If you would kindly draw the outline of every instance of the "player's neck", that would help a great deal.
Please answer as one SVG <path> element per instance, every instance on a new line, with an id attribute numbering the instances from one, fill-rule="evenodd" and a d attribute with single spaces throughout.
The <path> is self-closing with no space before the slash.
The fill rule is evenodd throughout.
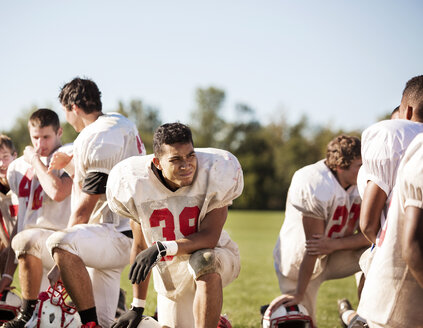
<path id="1" fill-rule="evenodd" d="M 104 114 L 100 111 L 97 111 L 95 112 L 83 115 L 82 118 L 82 122 L 84 126 L 84 128 L 89 125 L 95 122 L 99 117 L 103 115 Z"/>
<path id="2" fill-rule="evenodd" d="M 157 169 L 153 164 L 152 162 L 151 167 L 155 175 L 165 187 L 174 192 L 175 191 L 179 189 L 179 187 L 172 185 L 163 175 L 161 170 Z"/>

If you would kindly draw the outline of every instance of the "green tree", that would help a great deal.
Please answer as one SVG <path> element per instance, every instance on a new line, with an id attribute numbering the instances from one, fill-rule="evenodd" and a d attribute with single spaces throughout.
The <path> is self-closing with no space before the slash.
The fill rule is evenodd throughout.
<path id="1" fill-rule="evenodd" d="M 191 114 L 191 122 L 190 126 L 192 130 L 196 147 L 219 147 L 219 146 L 224 138 L 225 130 L 225 121 L 220 115 L 220 110 L 225 98 L 225 92 L 222 90 L 214 87 L 210 87 L 206 89 L 198 88 L 196 91 L 196 101 L 197 107 Z"/>

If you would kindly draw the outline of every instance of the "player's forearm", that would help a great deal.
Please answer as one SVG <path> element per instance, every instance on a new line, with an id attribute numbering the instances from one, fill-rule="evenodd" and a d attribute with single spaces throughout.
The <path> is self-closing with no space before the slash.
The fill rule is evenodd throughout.
<path id="1" fill-rule="evenodd" d="M 32 161 L 33 168 L 35 169 L 37 177 L 45 193 L 52 199 L 59 202 L 63 200 L 70 195 L 72 182 L 71 182 L 70 178 L 63 178 L 63 179 L 52 173 L 48 173 L 48 169 L 37 156 Z M 69 179 L 70 181 L 65 180 Z"/>
<path id="2" fill-rule="evenodd" d="M 139 284 L 134 284 L 132 285 L 133 291 L 133 297 L 138 299 L 145 300 L 146 300 L 147 296 L 148 288 L 151 272 L 150 272 L 145 280 L 143 281 Z"/>
<path id="3" fill-rule="evenodd" d="M 178 245 L 178 251 L 176 255 L 190 254 L 200 249 L 215 248 L 220 236 L 211 235 L 203 232 L 199 232 L 194 234 L 190 235 L 185 238 L 177 240 L 176 241 Z"/>
<path id="4" fill-rule="evenodd" d="M 372 245 L 371 244 L 367 238 L 360 232 L 350 236 L 340 238 L 332 239 L 332 241 L 334 244 L 334 249 L 337 250 L 344 250 L 359 249 L 368 246 Z"/>
<path id="5" fill-rule="evenodd" d="M 317 258 L 317 256 L 312 256 L 305 254 L 302 261 L 299 272 L 296 293 L 298 295 L 304 296 L 305 292 L 310 281 L 313 273 L 314 268 Z"/>

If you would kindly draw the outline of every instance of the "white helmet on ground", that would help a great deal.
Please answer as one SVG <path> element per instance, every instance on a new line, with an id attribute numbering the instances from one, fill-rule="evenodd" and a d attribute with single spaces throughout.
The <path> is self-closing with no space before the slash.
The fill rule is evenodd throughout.
<path id="1" fill-rule="evenodd" d="M 286 328 L 290 327 L 294 328 L 314 328 L 314 326 L 311 318 L 308 314 L 308 312 L 304 306 L 300 304 L 292 306 L 286 307 L 282 305 L 271 312 L 267 309 L 264 314 L 262 324 L 263 328 Z"/>
<path id="2" fill-rule="evenodd" d="M 4 291 L 0 296 L 0 323 L 6 322 L 11 320 L 15 318 L 22 304 L 22 302 L 19 296 L 9 290 L 4 290 Z"/>
<path id="3" fill-rule="evenodd" d="M 138 324 L 137 328 L 162 328 L 162 326 L 152 317 L 147 316 L 143 316 L 143 317 L 142 321 Z"/>
<path id="4" fill-rule="evenodd" d="M 28 328 L 81 328 L 81 322 L 75 307 L 69 304 L 65 303 L 65 301 L 68 295 L 62 283 L 58 282 L 54 287 L 49 287 L 46 291 L 39 294 L 37 305 L 31 318 L 28 322 L 25 327 Z"/>

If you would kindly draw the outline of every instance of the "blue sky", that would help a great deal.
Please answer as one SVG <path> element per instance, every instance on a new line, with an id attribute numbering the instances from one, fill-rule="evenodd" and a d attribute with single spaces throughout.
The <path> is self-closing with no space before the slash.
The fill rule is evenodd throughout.
<path id="1" fill-rule="evenodd" d="M 225 89 L 226 99 L 222 111 L 227 119 L 234 119 L 233 111 L 236 103 L 245 103 L 256 111 L 256 116 L 265 124 L 282 116 L 293 122 L 305 113 L 312 123 L 347 129 L 363 129 L 399 104 L 404 83 L 413 76 L 423 74 L 423 18 L 423 4 L 419 1 L 386 1 L 374 0 L 341 1 L 247 1 L 96 1 L 6 1 L 0 0 L 0 34 L 1 40 L 0 63 L 0 130 L 7 130 L 22 111 L 35 105 L 61 111 L 57 98 L 61 86 L 75 76 L 85 76 L 93 79 L 102 91 L 104 112 L 115 109 L 119 100 L 126 102 L 136 98 L 159 109 L 164 122 L 178 120 L 189 123 L 190 113 L 195 107 L 195 88 L 213 86 Z"/>

